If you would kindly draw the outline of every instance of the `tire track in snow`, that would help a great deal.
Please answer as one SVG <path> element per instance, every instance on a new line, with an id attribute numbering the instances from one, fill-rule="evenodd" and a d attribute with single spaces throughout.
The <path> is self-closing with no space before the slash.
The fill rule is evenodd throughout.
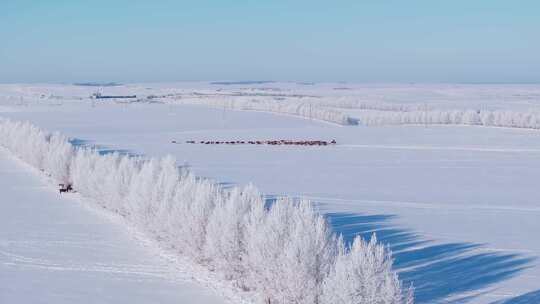
<path id="1" fill-rule="evenodd" d="M 88 264 L 81 264 L 70 261 L 55 262 L 47 259 L 26 257 L 26 256 L 14 254 L 6 251 L 0 250 L 0 256 L 3 256 L 1 264 L 6 266 L 43 269 L 51 271 L 66 271 L 89 272 L 97 272 L 110 274 L 129 275 L 135 275 L 141 277 L 165 278 L 170 279 L 171 275 L 165 275 L 170 271 L 165 267 L 150 267 L 146 265 L 138 264 L 106 264 L 102 263 Z"/>

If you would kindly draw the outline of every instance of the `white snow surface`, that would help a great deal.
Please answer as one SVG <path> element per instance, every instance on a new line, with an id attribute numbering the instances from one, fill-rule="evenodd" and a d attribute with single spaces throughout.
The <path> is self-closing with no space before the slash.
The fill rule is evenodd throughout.
<path id="1" fill-rule="evenodd" d="M 342 237 L 336 238 L 324 216 L 317 213 L 309 202 L 284 198 L 269 204 L 253 186 L 226 190 L 207 179 L 198 178 L 183 168 L 179 169 L 173 157 L 142 159 L 138 157 L 78 146 L 77 140 L 70 140 L 57 132 L 49 133 L 28 122 L 16 122 L 3 118 L 0 122 L 0 144 L 23 161 L 58 183 L 66 184 L 95 206 L 101 206 L 113 214 L 122 216 L 126 225 L 137 229 L 173 254 L 213 273 L 219 283 L 232 283 L 229 290 L 235 290 L 239 295 L 249 291 L 257 302 L 323 304 L 376 303 L 385 304 L 412 303 L 412 291 L 404 291 L 396 273 L 392 269 L 392 260 L 384 245 L 378 244 L 375 236 L 368 242 L 357 236 L 349 250 Z"/>
<path id="2" fill-rule="evenodd" d="M 98 210 L 89 209 L 74 193 L 60 196 L 47 180 L 41 178 L 27 166 L 14 158 L 3 148 L 0 152 L 0 186 L 2 193 L 0 204 L 0 303 L 206 303 L 228 303 L 221 295 L 205 286 L 194 282 L 190 274 L 178 268 L 174 262 L 164 257 L 151 246 L 147 246 L 122 224 L 120 219 L 106 216 Z"/>
<path id="3" fill-rule="evenodd" d="M 234 111 L 228 108 L 210 108 L 194 105 L 178 105 L 174 98 L 163 98 L 159 104 L 91 101 L 87 98 L 96 88 L 61 85 L 5 85 L 0 88 L 0 116 L 30 121 L 48 130 L 58 130 L 86 145 L 97 145 L 102 148 L 152 156 L 171 154 L 191 167 L 197 175 L 211 178 L 225 185 L 253 183 L 270 197 L 286 195 L 306 197 L 314 201 L 333 223 L 335 229 L 349 239 L 358 234 L 367 235 L 376 232 L 379 240 L 388 244 L 394 252 L 395 266 L 403 280 L 414 283 L 416 303 L 540 303 L 540 267 L 537 259 L 540 254 L 540 205 L 537 172 L 540 167 L 540 134 L 538 130 L 473 126 L 338 126 L 308 120 L 257 112 Z M 216 86 L 205 83 L 133 85 L 101 89 L 106 93 L 186 94 L 207 93 L 267 91 L 271 88 L 292 95 L 320 96 L 335 109 L 350 113 L 358 110 L 337 101 L 352 100 L 373 104 L 382 112 L 390 104 L 418 109 L 511 111 L 530 112 L 538 111 L 540 103 L 540 85 L 371 85 L 325 84 L 306 85 L 273 83 L 261 85 Z M 238 140 L 276 139 L 337 139 L 338 145 L 329 147 L 213 146 L 183 144 L 187 140 Z M 231 100 L 231 96 L 211 96 L 212 99 Z"/>

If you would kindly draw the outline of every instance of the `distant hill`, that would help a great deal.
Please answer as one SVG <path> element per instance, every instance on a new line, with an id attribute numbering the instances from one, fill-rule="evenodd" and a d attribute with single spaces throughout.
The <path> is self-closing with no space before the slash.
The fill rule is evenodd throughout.
<path id="1" fill-rule="evenodd" d="M 99 82 L 84 82 L 80 83 L 75 83 L 72 85 L 81 86 L 91 86 L 108 87 L 117 86 L 121 86 L 122 84 L 114 82 L 101 83 Z"/>
<path id="2" fill-rule="evenodd" d="M 274 83 L 274 81 L 220 81 L 216 82 L 210 82 L 210 84 L 215 85 L 246 85 L 261 84 Z"/>

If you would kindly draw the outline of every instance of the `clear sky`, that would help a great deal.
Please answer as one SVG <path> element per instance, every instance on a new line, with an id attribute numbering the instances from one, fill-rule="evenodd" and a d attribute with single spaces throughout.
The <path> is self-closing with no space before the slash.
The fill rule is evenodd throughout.
<path id="1" fill-rule="evenodd" d="M 100 81 L 139 82 L 197 80 L 280 80 L 376 82 L 540 82 L 540 0 L 324 0 L 252 0 L 139 1 L 135 0 L 0 0 L 0 82 L 55 82 Z"/>

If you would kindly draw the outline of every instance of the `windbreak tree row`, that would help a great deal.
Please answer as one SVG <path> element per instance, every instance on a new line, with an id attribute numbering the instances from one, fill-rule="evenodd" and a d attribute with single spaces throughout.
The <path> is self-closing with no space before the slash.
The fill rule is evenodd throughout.
<path id="1" fill-rule="evenodd" d="M 329 122 L 341 125 L 356 125 L 356 120 L 338 110 L 320 106 L 317 101 L 297 101 L 287 100 L 287 102 L 279 101 L 272 99 L 261 98 L 257 99 L 236 97 L 235 99 L 192 99 L 188 98 L 177 101 L 184 104 L 200 104 L 220 108 L 235 110 L 258 111 L 298 116 L 303 118 Z"/>
<path id="2" fill-rule="evenodd" d="M 476 110 L 448 110 L 408 111 L 381 111 L 367 110 L 356 113 L 355 115 L 361 125 L 390 125 L 413 124 L 441 124 L 464 125 L 470 125 L 517 128 L 540 129 L 540 113 L 531 111 L 525 112 L 502 110 L 497 110 L 493 111 L 489 110 L 480 111 Z"/>
<path id="3" fill-rule="evenodd" d="M 332 232 L 326 220 L 312 208 L 309 202 L 282 198 L 268 207 L 256 188 L 250 185 L 225 191 L 209 180 L 198 178 L 188 171 L 177 167 L 175 159 L 171 157 L 144 159 L 115 153 L 103 155 L 90 148 L 74 147 L 62 134 L 46 132 L 30 123 L 0 119 L 0 144 L 26 163 L 48 174 L 59 183 L 71 184 L 73 189 L 97 204 L 125 217 L 128 222 L 182 256 L 209 269 L 238 287 L 256 294 L 259 302 L 268 303 L 344 304 L 352 303 L 395 304 L 412 302 L 412 291 L 404 289 L 392 267 L 390 252 L 373 237 L 368 243 L 358 236 L 350 246 Z"/>

